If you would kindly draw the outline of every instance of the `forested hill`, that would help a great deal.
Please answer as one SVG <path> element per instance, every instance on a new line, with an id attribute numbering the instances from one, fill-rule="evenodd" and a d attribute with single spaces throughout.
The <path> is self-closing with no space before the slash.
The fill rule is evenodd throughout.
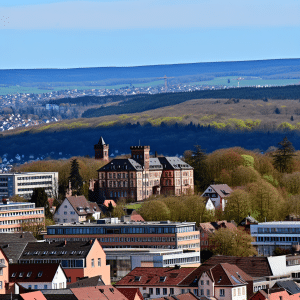
<path id="1" fill-rule="evenodd" d="M 274 76 L 284 78 L 299 78 L 300 74 L 300 59 L 278 59 L 275 60 L 241 61 L 237 62 L 221 62 L 199 63 L 184 64 L 162 65 L 131 67 L 112 67 L 90 68 L 64 69 L 34 69 L 30 70 L 26 69 L 16 70 L 0 70 L 0 83 L 9 85 L 41 83 L 76 82 L 99 81 L 110 79 L 127 79 L 142 78 L 157 78 L 165 75 L 177 77 L 198 75 L 229 76 L 263 76 L 266 78 L 274 78 Z"/>
<path id="2" fill-rule="evenodd" d="M 267 102 L 267 99 L 300 99 L 300 85 L 296 85 L 292 86 L 259 88 L 240 88 L 216 90 L 199 91 L 179 93 L 170 93 L 150 95 L 140 95 L 127 97 L 123 96 L 115 96 L 112 98 L 111 96 L 103 97 L 83 97 L 75 99 L 63 99 L 51 101 L 56 104 L 65 103 L 102 103 L 107 99 L 113 99 L 113 101 L 122 101 L 119 105 L 115 106 L 102 107 L 97 109 L 89 109 L 83 113 L 82 117 L 88 118 L 116 114 L 124 114 L 141 112 L 177 104 L 194 99 L 228 99 L 232 98 L 239 99 L 265 99 Z"/>

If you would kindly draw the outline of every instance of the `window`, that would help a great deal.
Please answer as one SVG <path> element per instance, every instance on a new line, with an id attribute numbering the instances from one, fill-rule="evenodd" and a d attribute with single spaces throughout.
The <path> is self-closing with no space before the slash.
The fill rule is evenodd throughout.
<path id="1" fill-rule="evenodd" d="M 64 208 L 67 208 L 67 205 L 64 205 Z"/>
<path id="2" fill-rule="evenodd" d="M 193 291 L 194 295 L 198 296 L 198 289 L 194 289 Z"/>
<path id="3" fill-rule="evenodd" d="M 200 285 L 204 285 L 204 281 L 202 279 L 200 282 Z"/>
<path id="4" fill-rule="evenodd" d="M 3 284 L 1 280 L 0 283 L 0 291 L 3 287 Z"/>
<path id="5" fill-rule="evenodd" d="M 200 291 L 200 295 L 204 295 L 204 290 L 202 288 Z"/>
<path id="6" fill-rule="evenodd" d="M 220 296 L 223 297 L 225 296 L 225 289 L 220 289 Z"/>
<path id="7" fill-rule="evenodd" d="M 47 285 L 44 285 L 44 289 L 47 289 L 48 288 Z"/>
<path id="8" fill-rule="evenodd" d="M 149 288 L 149 294 L 152 295 L 153 293 L 153 288 Z"/>
<path id="9" fill-rule="evenodd" d="M 94 259 L 91 259 L 91 267 L 94 267 Z"/>
<path id="10" fill-rule="evenodd" d="M 181 294 L 184 294 L 185 293 L 185 289 L 181 289 Z"/>
<path id="11" fill-rule="evenodd" d="M 160 288 L 156 288 L 156 295 L 160 295 Z"/>
<path id="12" fill-rule="evenodd" d="M 32 286 L 30 285 L 28 285 L 28 289 L 32 289 Z"/>
<path id="13" fill-rule="evenodd" d="M 161 276 L 160 278 L 160 282 L 164 282 L 166 278 L 167 277 Z"/>
<path id="14" fill-rule="evenodd" d="M 67 282 L 71 282 L 71 277 L 67 277 Z"/>
<path id="15" fill-rule="evenodd" d="M 209 280 L 207 280 L 206 284 L 209 285 Z"/>
<path id="16" fill-rule="evenodd" d="M 40 271 L 37 276 L 40 277 L 42 277 L 43 271 Z"/>
<path id="17" fill-rule="evenodd" d="M 3 275 L 3 268 L 0 268 L 0 275 Z"/>
<path id="18" fill-rule="evenodd" d="M 98 258 L 98 267 L 101 267 L 101 258 Z"/>
<path id="19" fill-rule="evenodd" d="M 167 295 L 167 288 L 163 288 L 163 295 Z"/>
<path id="20" fill-rule="evenodd" d="M 211 290 L 207 289 L 207 296 L 210 296 L 210 291 Z"/>
<path id="21" fill-rule="evenodd" d="M 170 294 L 173 295 L 174 293 L 174 288 L 170 288 Z"/>
<path id="22" fill-rule="evenodd" d="M 38 289 L 38 285 L 34 285 L 34 289 L 37 290 Z"/>
<path id="23" fill-rule="evenodd" d="M 31 271 L 27 273 L 26 277 L 30 277 L 32 273 Z"/>

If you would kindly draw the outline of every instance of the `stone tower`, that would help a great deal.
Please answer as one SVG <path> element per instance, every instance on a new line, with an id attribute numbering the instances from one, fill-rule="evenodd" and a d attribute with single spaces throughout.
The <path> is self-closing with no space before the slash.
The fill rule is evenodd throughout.
<path id="1" fill-rule="evenodd" d="M 105 143 L 103 137 L 100 137 L 98 144 L 96 144 L 94 145 L 95 155 L 95 159 L 97 159 L 105 161 L 109 161 L 109 145 Z"/>
<path id="2" fill-rule="evenodd" d="M 131 158 L 137 161 L 143 166 L 145 170 L 149 170 L 150 156 L 150 146 L 132 146 L 130 147 L 131 151 Z"/>

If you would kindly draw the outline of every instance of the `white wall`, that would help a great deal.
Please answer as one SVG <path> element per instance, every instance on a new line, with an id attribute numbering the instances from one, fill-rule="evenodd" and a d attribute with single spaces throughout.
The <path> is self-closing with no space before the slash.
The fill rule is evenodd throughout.
<path id="1" fill-rule="evenodd" d="M 80 222 L 79 217 L 77 213 L 74 209 L 70 203 L 66 198 L 55 213 L 54 216 L 54 221 L 57 223 L 63 223 Z"/>

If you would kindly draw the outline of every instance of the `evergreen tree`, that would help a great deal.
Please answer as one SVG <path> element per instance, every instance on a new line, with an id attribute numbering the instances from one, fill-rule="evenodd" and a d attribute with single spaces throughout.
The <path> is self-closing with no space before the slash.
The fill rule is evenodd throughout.
<path id="1" fill-rule="evenodd" d="M 72 194 L 79 195 L 83 186 L 83 180 L 79 172 L 80 167 L 78 162 L 77 159 L 73 159 L 71 162 L 71 169 L 69 177 L 69 181 L 71 182 Z"/>
<path id="2" fill-rule="evenodd" d="M 48 196 L 44 188 L 35 188 L 33 191 L 31 198 L 31 202 L 35 203 L 36 207 L 44 207 L 45 215 L 46 218 L 51 219 L 52 219 L 52 215 L 50 211 L 50 208 L 48 200 Z"/>
<path id="3" fill-rule="evenodd" d="M 287 173 L 290 171 L 295 150 L 291 142 L 285 137 L 282 141 L 278 143 L 278 148 L 273 156 L 274 160 L 274 165 L 279 171 L 283 173 L 283 172 Z"/>
<path id="4" fill-rule="evenodd" d="M 194 175 L 195 185 L 200 191 L 205 190 L 209 184 L 213 181 L 209 178 L 208 165 L 207 167 L 206 157 L 207 157 L 205 152 L 201 147 L 200 145 L 196 145 L 194 151 L 189 151 L 185 153 L 185 161 L 189 164 L 194 168 Z"/>

